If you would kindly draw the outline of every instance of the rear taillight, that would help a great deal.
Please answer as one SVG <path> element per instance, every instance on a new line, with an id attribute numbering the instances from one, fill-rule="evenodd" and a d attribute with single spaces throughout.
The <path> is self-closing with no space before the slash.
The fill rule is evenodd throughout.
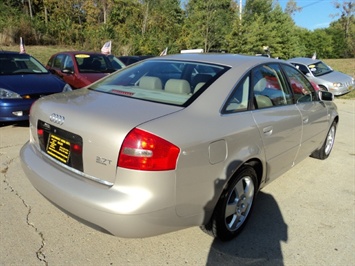
<path id="1" fill-rule="evenodd" d="M 123 142 L 119 156 L 118 165 L 119 167 L 138 170 L 153 171 L 173 170 L 176 166 L 177 160 L 180 150 L 177 146 L 155 135 L 139 129 L 135 128 L 127 135 Z"/>

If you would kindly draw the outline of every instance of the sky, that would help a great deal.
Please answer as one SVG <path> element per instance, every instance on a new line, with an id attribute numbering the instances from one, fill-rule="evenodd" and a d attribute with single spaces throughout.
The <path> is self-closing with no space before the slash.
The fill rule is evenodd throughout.
<path id="1" fill-rule="evenodd" d="M 295 0 L 298 7 L 302 7 L 302 10 L 300 12 L 296 12 L 292 17 L 297 26 L 311 30 L 322 28 L 327 28 L 330 24 L 330 23 L 339 19 L 339 15 L 334 17 L 334 15 L 339 14 L 340 10 L 335 8 L 334 4 L 334 0 Z M 289 0 L 273 0 L 278 1 L 282 8 L 284 10 L 288 1 Z M 181 0 L 182 6 L 188 0 Z M 243 6 L 244 6 L 247 0 L 242 0 Z M 234 0 L 235 2 L 240 3 L 240 0 Z M 338 2 L 342 2 L 345 0 L 338 0 Z"/>
<path id="2" fill-rule="evenodd" d="M 338 20 L 340 16 L 339 15 L 341 11 L 340 9 L 336 9 L 333 3 L 333 0 L 295 0 L 298 7 L 302 7 L 302 10 L 300 12 L 296 12 L 292 17 L 296 25 L 300 27 L 312 30 L 319 28 L 327 28 L 331 22 Z M 284 9 L 288 1 L 289 0 L 278 0 L 284 11 Z M 343 2 L 342 0 L 338 2 Z"/>

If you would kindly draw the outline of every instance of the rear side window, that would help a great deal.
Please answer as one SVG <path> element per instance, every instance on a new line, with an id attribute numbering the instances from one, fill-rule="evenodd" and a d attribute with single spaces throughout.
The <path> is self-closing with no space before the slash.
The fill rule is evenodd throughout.
<path id="1" fill-rule="evenodd" d="M 287 83 L 278 64 L 271 64 L 269 65 L 264 65 L 254 68 L 252 72 L 252 88 L 255 108 L 259 109 L 286 105 L 292 103 L 292 95 L 288 88 Z"/>
<path id="2" fill-rule="evenodd" d="M 239 82 L 237 86 L 229 98 L 227 102 L 222 111 L 222 113 L 232 113 L 240 111 L 247 110 L 248 106 L 249 95 L 250 81 L 250 76 L 248 75 L 240 82 Z"/>
<path id="3" fill-rule="evenodd" d="M 92 85 L 91 89 L 121 96 L 162 103 L 183 106 L 187 105 L 200 94 L 221 75 L 230 68 L 229 67 L 210 64 L 198 63 L 186 61 L 152 60 L 150 61 L 143 61 L 122 70 L 96 84 Z"/>

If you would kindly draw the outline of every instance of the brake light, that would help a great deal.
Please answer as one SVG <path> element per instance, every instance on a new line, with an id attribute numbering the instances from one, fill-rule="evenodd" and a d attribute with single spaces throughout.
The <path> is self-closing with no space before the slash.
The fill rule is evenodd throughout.
<path id="1" fill-rule="evenodd" d="M 72 143 L 71 146 L 71 151 L 76 153 L 78 154 L 82 154 L 82 147 L 81 145 Z"/>
<path id="2" fill-rule="evenodd" d="M 118 163 L 119 167 L 138 170 L 151 171 L 156 171 L 171 170 L 175 169 L 180 149 L 173 144 L 155 135 L 145 131 L 135 128 L 127 135 L 123 142 L 119 156 Z"/>
<path id="3" fill-rule="evenodd" d="M 44 130 L 39 128 L 37 130 L 38 137 L 43 137 L 44 133 Z"/>

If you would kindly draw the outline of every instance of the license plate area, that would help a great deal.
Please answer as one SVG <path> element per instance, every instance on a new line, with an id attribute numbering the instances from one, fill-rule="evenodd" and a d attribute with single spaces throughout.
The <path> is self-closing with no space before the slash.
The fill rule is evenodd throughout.
<path id="1" fill-rule="evenodd" d="M 69 160 L 70 156 L 71 145 L 70 142 L 60 137 L 53 134 L 49 134 L 49 137 L 46 150 L 47 154 L 63 163 L 67 164 Z"/>
<path id="2" fill-rule="evenodd" d="M 83 172 L 83 158 L 82 160 L 83 143 L 82 138 L 78 135 L 68 131 L 64 130 L 53 125 L 40 120 L 38 120 L 37 128 L 37 132 L 40 146 L 40 149 L 49 156 L 59 162 L 69 166 L 75 169 Z"/>

